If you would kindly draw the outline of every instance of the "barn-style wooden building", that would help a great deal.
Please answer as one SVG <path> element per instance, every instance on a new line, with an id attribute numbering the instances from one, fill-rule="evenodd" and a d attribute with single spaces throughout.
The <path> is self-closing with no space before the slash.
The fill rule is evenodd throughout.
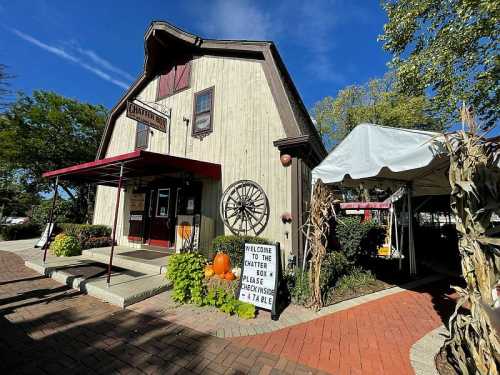
<path id="1" fill-rule="evenodd" d="M 303 246 L 300 231 L 310 195 L 311 169 L 325 157 L 326 151 L 273 41 L 212 40 L 188 33 L 165 22 L 153 22 L 145 33 L 144 71 L 111 111 L 95 162 L 46 173 L 47 177 L 69 178 L 98 184 L 93 223 L 113 226 L 120 169 L 122 177 L 117 214 L 116 239 L 119 245 L 156 249 L 178 249 L 187 245 L 203 251 L 209 249 L 211 241 L 216 235 L 233 233 L 256 235 L 280 242 L 285 256 L 292 254 L 299 256 Z"/>

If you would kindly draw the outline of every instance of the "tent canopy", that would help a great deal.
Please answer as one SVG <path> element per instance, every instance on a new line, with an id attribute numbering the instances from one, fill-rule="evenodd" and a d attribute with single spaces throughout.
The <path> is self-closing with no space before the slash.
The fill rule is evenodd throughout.
<path id="1" fill-rule="evenodd" d="M 312 183 L 319 179 L 326 184 L 337 184 L 349 187 L 357 187 L 361 182 L 366 186 L 375 186 L 396 188 L 409 183 L 413 184 L 413 195 L 434 195 L 449 194 L 450 188 L 447 172 L 450 163 L 443 144 L 443 134 L 425 131 L 386 127 L 373 124 L 359 124 L 351 132 L 312 172 Z"/>

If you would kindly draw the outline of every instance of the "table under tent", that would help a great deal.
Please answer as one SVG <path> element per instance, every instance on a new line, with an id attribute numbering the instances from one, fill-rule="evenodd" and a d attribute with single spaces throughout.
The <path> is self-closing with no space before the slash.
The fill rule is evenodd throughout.
<path id="1" fill-rule="evenodd" d="M 443 142 L 444 138 L 442 134 L 432 132 L 388 127 L 371 124 L 359 124 L 312 172 L 312 185 L 319 181 L 342 192 L 362 188 L 366 191 L 373 190 L 384 191 L 386 195 L 383 204 L 387 211 L 385 224 L 389 226 L 387 249 L 378 254 L 390 258 L 396 256 L 401 270 L 402 262 L 412 276 L 417 274 L 417 264 L 429 262 L 434 264 L 426 264 L 437 270 L 446 269 L 454 273 L 459 272 L 458 240 L 450 214 L 449 197 L 451 190 L 448 177 L 449 161 Z M 349 206 L 344 204 L 344 208 L 371 208 L 366 205 Z"/>

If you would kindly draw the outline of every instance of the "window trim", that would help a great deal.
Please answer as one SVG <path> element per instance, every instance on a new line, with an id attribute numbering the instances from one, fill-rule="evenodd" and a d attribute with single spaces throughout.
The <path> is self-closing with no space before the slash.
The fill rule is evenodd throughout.
<path id="1" fill-rule="evenodd" d="M 215 85 L 205 89 L 197 92 L 194 95 L 193 105 L 192 128 L 192 137 L 204 136 L 210 134 L 213 130 L 213 117 L 214 107 Z M 198 97 L 202 95 L 208 93 L 206 92 L 211 92 L 210 111 L 210 124 L 208 128 L 203 130 L 195 130 L 196 120 L 196 102 Z M 203 114 L 208 112 L 208 111 L 200 113 Z"/>
<path id="2" fill-rule="evenodd" d="M 149 139 L 151 130 L 149 126 L 141 122 L 137 121 L 136 124 L 135 138 L 134 145 L 136 151 L 138 149 L 145 150 L 149 147 Z M 145 142 L 145 146 L 138 147 L 140 146 L 137 145 L 138 137 L 138 132 L 139 134 L 138 128 L 141 123 L 143 125 L 147 128 L 144 130 L 140 132 L 142 132 L 146 133 Z"/>
<path id="3" fill-rule="evenodd" d="M 162 189 L 157 189 L 157 195 L 155 211 L 155 217 L 158 218 L 167 218 L 169 217 L 171 193 L 171 189 L 169 188 L 160 188 Z M 158 210 L 159 206 L 158 206 L 160 195 L 160 191 L 164 191 L 167 190 L 168 192 L 168 201 L 167 206 L 166 215 L 158 215 Z"/>
<path id="4" fill-rule="evenodd" d="M 170 97 L 176 94 L 189 89 L 191 88 L 192 66 L 192 60 L 189 60 L 188 63 L 190 67 L 189 70 L 188 85 L 185 87 L 179 90 L 175 90 L 171 93 L 163 96 L 160 96 L 160 80 L 162 75 L 165 75 L 160 73 L 157 78 L 156 100 L 157 101 Z M 178 65 L 173 65 L 172 69 L 176 70 Z M 175 82 L 176 74 L 174 74 L 174 84 L 175 86 Z"/>

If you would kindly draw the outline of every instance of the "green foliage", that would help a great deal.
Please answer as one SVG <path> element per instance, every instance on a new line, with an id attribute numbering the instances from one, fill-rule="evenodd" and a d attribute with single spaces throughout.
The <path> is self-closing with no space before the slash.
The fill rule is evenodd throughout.
<path id="1" fill-rule="evenodd" d="M 329 289 L 334 286 L 339 279 L 350 271 L 351 264 L 344 253 L 339 251 L 332 251 L 334 252 L 327 253 L 325 257 L 322 262 L 321 268 L 320 279 L 320 286 L 322 293 L 326 293 Z"/>
<path id="2" fill-rule="evenodd" d="M 215 255 L 219 251 L 225 253 L 229 255 L 231 261 L 232 267 L 241 267 L 243 263 L 244 251 L 245 243 L 264 244 L 272 244 L 273 242 L 263 238 L 251 236 L 246 236 L 222 235 L 215 238 L 212 243 L 213 250 L 212 250 Z"/>
<path id="3" fill-rule="evenodd" d="M 82 250 L 79 242 L 76 237 L 64 234 L 61 233 L 55 237 L 55 240 L 51 243 L 50 248 L 51 252 L 58 257 L 63 256 L 69 257 L 70 256 L 74 256 L 81 255 Z"/>
<path id="4" fill-rule="evenodd" d="M 255 318 L 255 306 L 238 300 L 235 295 L 237 282 L 227 282 L 229 281 L 213 282 L 209 281 L 206 295 L 204 299 L 204 304 L 218 308 L 223 312 L 231 315 L 236 313 L 240 318 L 247 319 Z"/>
<path id="5" fill-rule="evenodd" d="M 369 220 L 361 222 L 360 217 L 350 216 L 338 218 L 335 232 L 341 247 L 341 250 L 350 262 L 357 263 L 377 254 L 377 248 L 384 243 L 384 229 L 379 225 L 373 221 Z"/>
<path id="6" fill-rule="evenodd" d="M 374 79 L 363 85 L 348 86 L 338 92 L 335 98 L 329 96 L 316 103 L 313 108 L 312 114 L 316 121 L 316 126 L 328 146 L 333 146 L 343 140 L 359 123 L 372 123 L 387 126 L 428 130 L 443 130 L 443 124 L 430 114 L 430 103 L 426 96 L 422 93 L 411 95 L 407 95 L 397 92 L 393 74 L 388 73 L 382 78 Z"/>
<path id="7" fill-rule="evenodd" d="M 173 299 L 178 302 L 185 303 L 193 303 L 199 305 L 203 304 L 204 287 L 203 282 L 204 274 L 203 269 L 207 259 L 202 255 L 198 253 L 182 253 L 180 254 L 176 254 L 169 257 L 167 268 L 167 277 L 173 284 Z"/>
<path id="8" fill-rule="evenodd" d="M 383 4 L 388 16 L 388 22 L 384 27 L 384 33 L 380 38 L 384 43 L 384 48 L 393 54 L 391 65 L 396 70 L 399 90 L 409 95 L 415 95 L 427 90 L 433 94 L 431 101 L 434 109 L 451 122 L 457 122 L 459 108 L 463 100 L 474 108 L 474 113 L 484 122 L 485 126 L 494 126 L 498 122 L 499 100 L 498 78 L 500 63 L 498 52 L 500 36 L 500 2 L 496 0 L 466 1 L 432 0 L 385 0 Z"/>
<path id="9" fill-rule="evenodd" d="M 354 291 L 359 288 L 365 286 L 369 285 L 375 282 L 376 280 L 375 276 L 370 271 L 366 271 L 360 268 L 355 267 L 347 274 L 341 277 L 338 281 L 334 288 L 336 293 L 342 294 L 349 290 Z"/>
<path id="10" fill-rule="evenodd" d="M 239 301 L 238 302 L 236 309 L 236 313 L 240 318 L 245 319 L 253 319 L 255 316 L 256 310 L 254 305 L 247 303 Z"/>
<path id="11" fill-rule="evenodd" d="M 73 210 L 73 202 L 69 200 L 58 199 L 56 203 L 55 210 L 54 214 L 56 222 L 71 222 L 77 219 Z M 39 225 L 40 227 L 44 228 L 49 218 L 50 211 L 52 207 L 52 199 L 47 199 L 42 201 L 36 206 L 33 209 L 31 221 Z"/>
<path id="12" fill-rule="evenodd" d="M 110 246 L 112 241 L 110 237 L 111 233 L 111 228 L 105 225 L 78 224 L 70 223 L 57 223 L 57 230 L 74 237 L 77 238 L 82 249 L 88 249 L 92 248 Z"/>
<path id="13" fill-rule="evenodd" d="M 288 289 L 290 293 L 292 302 L 299 305 L 305 305 L 310 299 L 311 293 L 311 289 L 309 281 L 309 273 L 306 271 L 302 271 L 302 269 L 297 267 L 292 272 L 285 275 L 285 279 Z"/>
<path id="14" fill-rule="evenodd" d="M 106 120 L 107 111 L 103 106 L 81 103 L 75 100 L 63 97 L 52 92 L 34 91 L 32 98 L 20 93 L 17 98 L 0 117 L 0 164 L 5 171 L 15 177 L 15 182 L 22 186 L 22 191 L 33 193 L 48 192 L 52 187 L 49 180 L 42 178 L 42 172 L 94 160 Z M 64 183 L 60 186 L 74 202 L 81 221 L 86 218 L 88 205 L 87 198 L 89 192 L 86 186 L 71 185 Z"/>
<path id="15" fill-rule="evenodd" d="M 39 236 L 41 232 L 40 228 L 38 225 L 31 223 L 25 223 L 27 224 L 8 225 L 0 227 L 0 237 L 4 240 L 14 240 L 34 238 Z"/>

